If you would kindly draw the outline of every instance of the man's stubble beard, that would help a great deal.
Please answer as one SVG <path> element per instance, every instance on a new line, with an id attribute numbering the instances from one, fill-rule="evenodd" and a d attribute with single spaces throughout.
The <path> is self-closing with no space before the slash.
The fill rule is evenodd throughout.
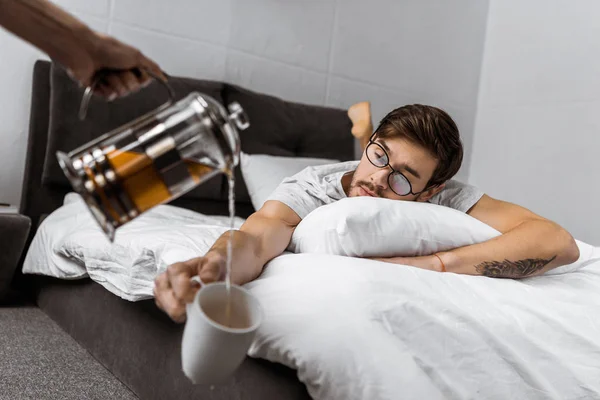
<path id="1" fill-rule="evenodd" d="M 362 180 L 353 180 L 351 184 L 350 190 L 350 194 L 360 186 L 366 187 L 367 189 L 373 193 L 378 197 L 384 197 L 383 195 L 383 191 L 380 187 L 376 187 L 370 182 Z"/>

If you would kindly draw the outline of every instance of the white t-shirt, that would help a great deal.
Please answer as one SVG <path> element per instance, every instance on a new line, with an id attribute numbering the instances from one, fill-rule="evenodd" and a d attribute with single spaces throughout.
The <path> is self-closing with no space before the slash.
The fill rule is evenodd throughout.
<path id="1" fill-rule="evenodd" d="M 303 219 L 312 211 L 321 206 L 332 203 L 343 198 L 347 197 L 343 189 L 341 181 L 343 175 L 356 169 L 360 161 L 350 161 L 340 163 L 309 167 L 291 177 L 285 178 L 267 200 L 276 200 L 285 204 L 297 213 L 299 217 Z M 476 187 L 453 180 L 449 180 L 440 192 L 431 198 L 428 202 L 452 208 L 466 213 L 485 194 Z"/>

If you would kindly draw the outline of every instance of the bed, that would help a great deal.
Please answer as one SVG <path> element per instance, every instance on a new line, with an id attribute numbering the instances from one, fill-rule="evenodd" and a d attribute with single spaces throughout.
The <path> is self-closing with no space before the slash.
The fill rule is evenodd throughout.
<path id="1" fill-rule="evenodd" d="M 368 259 L 373 256 L 429 254 L 488 240 L 501 233 L 460 211 L 432 204 L 365 197 L 343 199 L 314 210 L 296 227 L 289 248 L 267 264 L 261 277 L 245 285 L 263 305 L 265 317 L 244 363 L 226 385 L 192 386 L 182 374 L 179 354 L 182 329 L 157 309 L 150 296 L 155 268 L 202 254 L 225 228 L 225 185 L 222 178 L 210 182 L 171 205 L 159 206 L 118 231 L 119 248 L 105 245 L 82 201 L 66 187 L 51 155 L 56 148 L 70 148 L 91 139 L 107 120 L 114 124 L 127 120 L 126 104 L 150 106 L 147 94 L 115 105 L 92 104 L 94 126 L 73 120 L 79 93 L 59 70 L 39 62 L 36 67 L 26 183 L 22 211 L 38 222 L 45 216 L 32 243 L 24 266 L 31 272 L 40 246 L 70 224 L 76 227 L 57 244 L 59 260 L 39 256 L 36 263 L 43 269 L 46 261 L 60 267 L 63 258 L 78 261 L 61 269 L 63 280 L 21 275 L 21 286 L 31 288 L 38 305 L 137 395 L 143 399 L 194 398 L 355 400 L 370 399 L 600 399 L 600 248 L 578 241 L 580 256 L 576 262 L 552 270 L 541 276 L 518 280 L 441 273 Z M 342 110 L 296 104 L 221 83 L 192 81 L 179 78 L 173 82 L 180 94 L 197 85 L 226 102 L 238 100 L 249 114 L 254 129 L 242 134 L 242 168 L 238 171 L 236 227 L 261 203 L 258 184 L 283 172 L 285 163 L 269 164 L 263 157 L 282 157 L 293 163 L 302 158 L 312 163 L 350 160 L 353 152 L 349 122 Z M 246 175 L 249 154 L 264 176 L 255 182 Z"/>
<path id="2" fill-rule="evenodd" d="M 29 294 L 40 308 L 141 399 L 310 399 L 307 391 L 292 369 L 263 360 L 248 358 L 227 385 L 214 387 L 191 384 L 181 371 L 180 346 L 183 325 L 173 323 L 150 299 L 136 302 L 125 301 L 89 279 L 64 280 L 40 276 L 17 274 L 13 285 Z M 95 137 L 156 107 L 166 100 L 161 85 L 154 84 L 130 97 L 108 104 L 98 100 L 91 101 L 87 120 L 78 122 L 77 111 L 82 92 L 59 67 L 45 61 L 36 61 L 33 72 L 32 101 L 26 166 L 20 212 L 30 217 L 33 225 L 30 242 L 42 220 L 62 205 L 70 188 L 58 166 L 55 155 L 56 150 L 71 150 Z M 253 125 L 241 135 L 242 149 L 247 154 L 256 153 L 291 157 L 298 156 L 344 160 L 352 160 L 354 155 L 354 142 L 350 133 L 351 124 L 344 110 L 293 103 L 224 83 L 173 77 L 171 83 L 178 99 L 194 90 L 207 94 L 226 104 L 237 100 L 245 109 Z M 223 177 L 217 176 L 172 204 L 209 215 L 227 215 L 226 183 Z M 241 218 L 247 217 L 254 210 L 238 167 L 236 171 L 236 214 Z"/>

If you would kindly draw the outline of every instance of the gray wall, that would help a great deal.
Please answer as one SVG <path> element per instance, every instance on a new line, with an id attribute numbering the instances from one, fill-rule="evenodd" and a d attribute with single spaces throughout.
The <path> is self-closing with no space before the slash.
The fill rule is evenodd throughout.
<path id="1" fill-rule="evenodd" d="M 475 138 L 470 171 L 470 182 L 481 187 L 494 196 L 521 204 L 544 216 L 561 223 L 577 238 L 600 246 L 600 165 L 598 152 L 600 148 L 600 2 L 596 0 L 579 0 L 575 2 L 563 0 L 491 0 L 481 81 Z"/>
<path id="2" fill-rule="evenodd" d="M 94 27 L 135 45 L 157 60 L 169 74 L 224 80 L 288 99 L 307 103 L 345 107 L 362 100 L 371 100 L 376 120 L 395 107 L 408 103 L 420 102 L 440 106 L 450 112 L 461 128 L 468 153 L 471 148 L 488 2 L 480 0 L 230 0 L 60 0 L 56 2 L 76 14 Z M 42 54 L 0 30 L 0 51 L 4 60 L 0 64 L 0 157 L 4 164 L 0 177 L 0 201 L 15 203 L 19 201 L 26 143 L 32 64 Z M 460 177 L 467 179 L 468 156 Z"/>

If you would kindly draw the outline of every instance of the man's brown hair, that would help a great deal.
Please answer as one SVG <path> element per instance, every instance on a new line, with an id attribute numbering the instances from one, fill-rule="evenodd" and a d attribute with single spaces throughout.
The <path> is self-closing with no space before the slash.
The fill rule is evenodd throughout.
<path id="1" fill-rule="evenodd" d="M 389 112 L 381 121 L 374 134 L 374 138 L 386 138 L 401 137 L 421 146 L 427 150 L 438 160 L 438 164 L 431 178 L 427 184 L 427 188 L 441 184 L 452 178 L 459 171 L 463 158 L 463 148 L 457 125 L 446 112 L 436 107 L 416 104 L 401 107 Z"/>

